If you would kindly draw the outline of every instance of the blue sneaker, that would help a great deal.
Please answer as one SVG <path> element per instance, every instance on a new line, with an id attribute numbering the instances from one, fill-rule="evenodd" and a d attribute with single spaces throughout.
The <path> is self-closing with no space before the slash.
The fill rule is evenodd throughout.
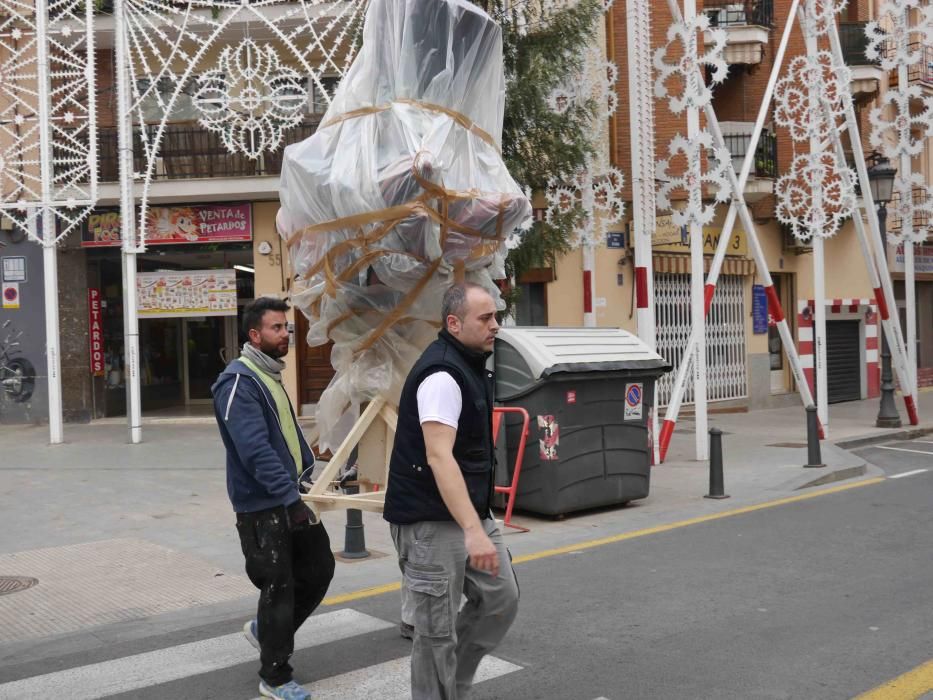
<path id="1" fill-rule="evenodd" d="M 294 681 L 290 681 L 282 685 L 274 687 L 268 685 L 265 681 L 261 680 L 259 686 L 260 694 L 264 697 L 272 698 L 274 700 L 310 700 L 312 696 L 307 690 Z"/>
<path id="2" fill-rule="evenodd" d="M 261 651 L 261 647 L 258 638 L 258 633 L 257 622 L 256 619 L 245 622 L 243 629 L 243 633 L 246 639 L 257 651 Z"/>

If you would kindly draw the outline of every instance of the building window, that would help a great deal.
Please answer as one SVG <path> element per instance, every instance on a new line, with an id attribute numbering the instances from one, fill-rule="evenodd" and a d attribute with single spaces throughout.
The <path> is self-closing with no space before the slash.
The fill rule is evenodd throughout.
<path id="1" fill-rule="evenodd" d="M 515 315 L 517 326 L 547 326 L 547 304 L 546 283 L 541 282 L 519 283 L 520 295 L 516 307 Z"/>

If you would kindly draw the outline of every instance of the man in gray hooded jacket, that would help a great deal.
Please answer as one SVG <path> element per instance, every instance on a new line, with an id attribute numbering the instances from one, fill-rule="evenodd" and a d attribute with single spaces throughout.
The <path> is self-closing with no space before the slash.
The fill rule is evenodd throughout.
<path id="1" fill-rule="evenodd" d="M 227 490 L 236 515 L 236 524 L 250 580 L 261 592 L 256 619 L 246 622 L 243 634 L 260 652 L 261 665 L 259 690 L 262 696 L 283 700 L 307 700 L 311 695 L 293 680 L 289 660 L 294 649 L 294 633 L 321 602 L 333 577 L 335 564 L 326 530 L 299 497 L 298 474 L 314 465 L 314 457 L 301 432 L 280 377 L 285 366 L 281 359 L 288 353 L 287 304 L 276 298 L 260 297 L 244 309 L 243 326 L 250 339 L 244 344 L 240 358 L 231 362 L 212 387 L 215 415 L 227 453 Z"/>

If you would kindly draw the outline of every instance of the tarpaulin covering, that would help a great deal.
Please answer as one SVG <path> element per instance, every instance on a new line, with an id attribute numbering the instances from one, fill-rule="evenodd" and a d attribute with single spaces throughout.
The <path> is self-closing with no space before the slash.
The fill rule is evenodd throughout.
<path id="1" fill-rule="evenodd" d="M 311 138 L 286 148 L 282 169 L 278 230 L 288 243 L 297 287 L 291 299 L 310 318 L 309 345 L 335 342 L 331 356 L 336 375 L 317 406 L 322 448 L 334 447 L 344 438 L 358 415 L 359 404 L 380 395 L 396 402 L 406 373 L 441 325 L 441 299 L 446 288 L 461 278 L 481 284 L 499 301 L 493 279 L 504 278 L 505 239 L 531 221 L 531 205 L 507 170 L 500 155 L 504 97 L 501 32 L 497 24 L 475 6 L 463 0 L 372 0 L 366 16 L 361 49 L 339 86 L 319 129 Z"/>

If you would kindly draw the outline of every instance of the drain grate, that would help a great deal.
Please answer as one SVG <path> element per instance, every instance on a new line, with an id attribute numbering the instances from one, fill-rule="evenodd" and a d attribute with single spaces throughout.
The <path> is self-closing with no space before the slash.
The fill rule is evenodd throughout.
<path id="1" fill-rule="evenodd" d="M 30 588 L 38 584 L 38 579 L 29 577 L 13 576 L 0 576 L 0 596 L 19 592 Z"/>
<path id="2" fill-rule="evenodd" d="M 781 442 L 765 445 L 769 447 L 788 448 L 803 448 L 807 447 L 807 443 L 791 442 Z"/>

